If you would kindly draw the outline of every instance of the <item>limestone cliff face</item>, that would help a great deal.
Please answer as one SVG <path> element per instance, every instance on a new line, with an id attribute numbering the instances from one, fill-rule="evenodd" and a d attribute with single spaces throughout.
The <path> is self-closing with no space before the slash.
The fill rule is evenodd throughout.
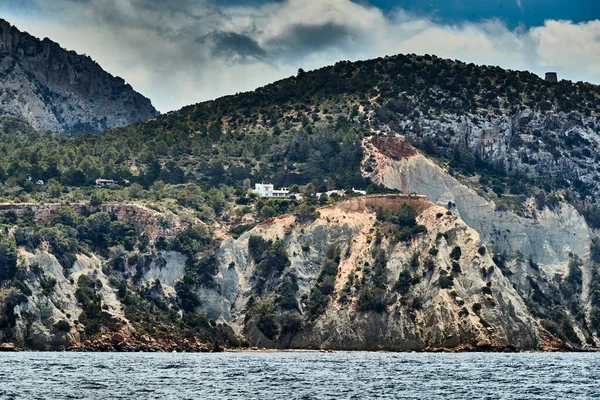
<path id="1" fill-rule="evenodd" d="M 19 348 L 58 351 L 80 347 L 85 337 L 86 323 L 80 319 L 85 311 L 76 294 L 80 287 L 79 278 L 84 275 L 95 281 L 95 292 L 101 305 L 101 318 L 104 325 L 110 322 L 110 329 L 106 326 L 100 327 L 100 332 L 117 332 L 126 337 L 136 333 L 136 329 L 126 316 L 124 300 L 118 296 L 118 288 L 111 277 L 104 268 L 108 260 L 82 254 L 77 254 L 77 259 L 71 268 L 65 271 L 54 255 L 43 249 L 33 254 L 21 248 L 19 254 L 25 276 L 23 280 L 30 292 L 23 290 L 18 294 L 0 292 L 0 305 L 7 301 L 12 301 L 16 305 L 10 317 L 15 323 L 11 325 L 0 327 L 0 342 L 12 342 Z M 177 252 L 158 252 L 140 278 L 140 285 L 153 285 L 157 279 L 162 282 L 161 289 L 166 296 L 174 295 L 174 287 L 183 277 L 187 257 Z M 134 271 L 128 271 L 125 275 L 132 275 Z"/>
<path id="2" fill-rule="evenodd" d="M 417 220 L 427 227 L 427 233 L 411 241 L 397 243 L 384 232 L 386 228 L 378 223 L 372 210 L 342 203 L 320 210 L 320 216 L 316 221 L 290 229 L 295 223 L 294 216 L 282 217 L 261 225 L 236 240 L 226 239 L 219 251 L 220 268 L 217 281 L 218 290 L 204 296 L 203 303 L 212 318 L 220 318 L 232 325 L 254 345 L 267 347 L 372 350 L 414 350 L 469 347 L 512 347 L 520 349 L 534 349 L 540 346 L 536 326 L 521 298 L 493 262 L 489 253 L 484 249 L 478 234 L 455 215 L 447 215 L 445 209 L 429 203 Z M 285 333 L 285 326 L 275 339 L 264 333 L 258 318 L 250 314 L 248 301 L 253 297 L 253 302 L 275 299 L 282 277 L 296 276 L 298 289 L 296 295 L 298 307 L 296 313 L 307 321 L 299 331 Z M 267 240 L 283 239 L 290 259 L 290 266 L 278 275 L 269 277 L 262 291 L 258 294 L 257 268 L 248 252 L 248 242 L 251 236 L 259 236 Z M 373 274 L 369 267 L 374 265 L 374 250 L 384 250 L 388 260 L 385 267 L 387 305 L 381 310 L 362 310 L 358 305 L 361 284 L 347 285 L 349 277 L 355 282 L 361 281 L 364 274 Z M 321 272 L 321 264 L 330 246 L 339 246 L 342 255 L 335 279 L 335 289 L 324 312 L 309 319 L 308 301 Z M 415 279 L 409 289 L 400 293 L 394 288 L 402 271 Z M 461 248 L 460 260 L 452 260 L 450 255 L 455 247 Z M 442 288 L 439 281 L 452 279 L 451 287 Z M 404 199 L 395 198 L 396 204 L 404 204 Z M 382 234 L 381 243 L 374 238 Z M 339 302 L 344 292 L 347 298 Z M 453 264 L 460 264 L 460 272 Z"/>
<path id="3" fill-rule="evenodd" d="M 588 257 L 591 241 L 591 232 L 584 218 L 570 205 L 563 203 L 555 210 L 546 208 L 536 213 L 535 217 L 528 218 L 516 215 L 513 211 L 499 211 L 493 202 L 488 201 L 474 190 L 461 183 L 428 158 L 418 153 L 396 160 L 385 155 L 366 139 L 365 146 L 369 154 L 375 157 L 377 167 L 369 176 L 374 182 L 407 193 L 413 192 L 424 195 L 432 202 L 444 207 L 452 202 L 452 210 L 471 227 L 479 233 L 484 241 L 500 253 L 506 252 L 513 255 L 519 252 L 526 258 L 546 267 L 549 273 L 563 273 L 569 261 L 569 253 L 572 252 L 583 257 Z"/>
<path id="4" fill-rule="evenodd" d="M 0 342 L 12 342 L 20 348 L 43 350 L 64 350 L 81 344 L 85 337 L 87 323 L 81 320 L 85 308 L 76 294 L 82 287 L 79 280 L 84 275 L 96 283 L 93 292 L 101 308 L 100 314 L 94 317 L 100 322 L 99 332 L 119 332 L 127 336 L 137 331 L 126 316 L 122 296 L 117 296 L 119 289 L 113 272 L 106 269 L 107 264 L 113 262 L 116 254 L 123 254 L 122 249 L 103 257 L 91 254 L 76 254 L 76 261 L 71 265 L 62 264 L 49 251 L 46 243 L 42 243 L 35 253 L 30 253 L 24 248 L 19 248 L 19 274 L 20 288 L 0 288 L 0 308 L 9 315 L 0 315 Z M 119 221 L 129 222 L 140 234 L 147 235 L 150 244 L 155 243 L 158 237 L 171 239 L 184 230 L 186 226 L 174 214 L 157 212 L 140 205 L 132 204 L 127 205 L 105 204 L 95 207 L 85 204 L 0 204 L 0 216 L 10 212 L 21 218 L 29 212 L 37 223 L 50 223 L 55 215 L 66 208 L 72 209 L 80 215 L 104 211 Z M 177 252 L 154 251 L 145 258 L 135 253 L 129 254 L 130 260 L 140 256 L 139 268 L 134 262 L 120 273 L 120 278 L 138 289 L 143 285 L 154 285 L 157 280 L 164 283 L 161 287 L 161 293 L 168 297 L 175 294 L 174 286 L 183 278 L 187 257 Z"/>
<path id="5" fill-rule="evenodd" d="M 368 157 L 374 158 L 376 167 L 366 175 L 376 183 L 408 193 L 414 192 L 427 196 L 430 201 L 450 209 L 480 235 L 482 242 L 489 246 L 492 251 L 508 261 L 505 266 L 512 282 L 525 300 L 533 295 L 532 287 L 538 285 L 545 294 L 557 293 L 560 281 L 566 279 L 574 255 L 581 260 L 583 279 L 582 290 L 576 296 L 586 308 L 586 314 L 589 319 L 589 290 L 593 267 L 590 263 L 590 249 L 595 233 L 588 225 L 584 217 L 572 206 L 563 202 L 551 209 L 536 210 L 532 199 L 527 206 L 534 210 L 527 217 L 508 210 L 499 210 L 494 203 L 448 174 L 442 167 L 414 150 L 393 156 L 389 153 L 389 147 L 409 147 L 400 136 L 387 139 L 385 145 L 365 138 L 364 145 Z M 574 328 L 583 343 L 584 337 L 583 330 L 589 322 L 579 319 Z M 570 315 L 569 300 L 563 298 L 561 307 Z"/>
<path id="6" fill-rule="evenodd" d="M 123 310 L 115 295 L 116 291 L 111 285 L 107 277 L 102 272 L 100 259 L 79 255 L 71 270 L 67 274 L 55 257 L 45 251 L 41 251 L 34 255 L 21 249 L 21 254 L 27 273 L 26 282 L 32 293 L 27 297 L 27 301 L 21 301 L 14 310 L 16 324 L 11 330 L 0 330 L 0 339 L 7 339 L 22 347 L 40 350 L 64 350 L 80 341 L 84 326 L 77 320 L 82 311 L 81 307 L 76 298 L 77 280 L 83 273 L 101 281 L 102 287 L 99 291 L 104 307 L 103 312 L 112 319 L 124 321 Z M 127 324 L 123 323 L 123 328 L 127 330 Z M 47 283 L 54 280 L 54 284 Z"/>
<path id="7" fill-rule="evenodd" d="M 429 140 L 429 148 L 437 153 L 449 156 L 456 147 L 466 149 L 487 165 L 505 173 L 513 173 L 547 182 L 568 182 L 571 189 L 583 200 L 597 203 L 600 192 L 600 188 L 597 184 L 600 172 L 596 170 L 597 158 L 597 148 L 600 143 L 600 121 L 597 115 L 587 115 L 577 111 L 567 112 L 542 112 L 523 107 L 519 109 L 505 110 L 498 114 L 478 115 L 467 113 L 460 115 L 449 113 L 442 113 L 438 115 L 417 115 L 409 119 L 403 118 L 399 123 L 378 125 L 380 121 L 372 125 L 374 129 L 396 134 L 402 134 L 419 144 Z"/>
<path id="8" fill-rule="evenodd" d="M 83 56 L 63 49 L 58 44 L 46 39 L 41 41 L 17 29 L 4 20 L 0 20 L 0 116 L 22 118 L 37 130 L 76 132 L 99 132 L 111 127 L 128 125 L 148 119 L 158 114 L 149 100 L 136 92 L 120 78 L 111 76 L 87 56 Z"/>
<path id="9" fill-rule="evenodd" d="M 424 177 L 441 186 L 428 192 L 438 203 L 457 202 L 451 211 L 419 195 L 379 195 L 350 199 L 319 209 L 316 220 L 299 223 L 294 215 L 281 216 L 262 223 L 238 238 L 225 238 L 215 252 L 216 272 L 204 283 L 188 284 L 189 257 L 173 251 L 159 251 L 118 273 L 119 279 L 128 282 L 129 290 L 149 293 L 160 304 L 174 304 L 184 285 L 188 285 L 185 294 L 196 298 L 196 312 L 206 315 L 211 324 L 223 323 L 250 345 L 270 348 L 376 350 L 382 349 L 400 351 L 447 349 L 540 349 L 562 345 L 541 326 L 528 304 L 534 285 L 549 293 L 553 290 L 553 272 L 566 270 L 561 248 L 576 250 L 576 240 L 549 234 L 551 225 L 574 220 L 566 208 L 550 211 L 539 222 L 519 222 L 522 217 L 512 216 L 511 232 L 521 232 L 527 240 L 533 231 L 538 237 L 532 254 L 551 261 L 534 272 L 526 261 L 509 258 L 504 266 L 498 263 L 487 225 L 499 223 L 492 205 L 485 203 L 449 177 L 427 160 L 415 155 L 399 164 L 413 163 L 414 175 L 401 175 L 401 180 L 412 191 L 427 192 L 415 183 Z M 105 267 L 113 261 L 80 254 L 72 268 L 65 271 L 54 257 L 42 248 L 33 255 L 20 248 L 24 280 L 32 293 L 16 302 L 13 327 L 0 329 L 0 341 L 12 341 L 20 347 L 57 350 L 79 345 L 87 328 L 79 319 L 85 310 L 77 299 L 80 276 L 85 275 L 94 280 L 104 316 L 125 336 L 136 335 L 135 322 L 127 318 L 125 298 Z M 401 214 L 405 203 L 418 211 L 416 221 L 422 228 L 415 235 L 399 236 L 400 226 L 377 217 L 376 210 L 381 206 Z M 110 211 L 119 218 L 128 219 L 151 215 L 130 205 L 120 210 L 115 204 Z M 266 267 L 251 248 L 258 240 L 275 261 L 274 268 Z M 51 216 L 55 206 L 49 205 L 35 210 L 35 219 Z M 463 201 L 481 201 L 483 212 L 475 215 Z M 503 243 L 507 249 L 525 249 L 526 240 Z M 585 338 L 582 325 L 574 324 L 575 334 Z M 462 218 L 478 224 L 481 234 Z M 174 231 L 166 222 L 161 234 Z M 0 303 L 7 298 L 7 293 L 0 293 Z M 283 255 L 275 249 L 280 242 Z M 48 290 L 50 278 L 56 282 Z M 386 172 L 382 177 L 394 177 Z"/>

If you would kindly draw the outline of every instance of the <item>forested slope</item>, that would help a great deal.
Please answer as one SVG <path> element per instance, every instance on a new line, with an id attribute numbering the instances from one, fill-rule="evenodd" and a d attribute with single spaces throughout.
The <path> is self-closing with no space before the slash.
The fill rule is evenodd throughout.
<path id="1" fill-rule="evenodd" d="M 532 74 L 469 64 L 428 56 L 402 55 L 363 62 L 345 63 L 298 75 L 251 92 L 194 105 L 133 126 L 112 129 L 101 135 L 67 135 L 36 132 L 18 120 L 3 119 L 0 140 L 0 195 L 5 202 L 62 203 L 63 210 L 47 219 L 31 210 L 25 218 L 4 213 L 1 256 L 13 267 L 3 278 L 6 314 L 3 327 L 9 336 L 21 340 L 17 315 L 24 315 L 34 301 L 18 296 L 53 297 L 33 265 L 39 252 L 56 256 L 57 285 L 79 290 L 80 316 L 70 318 L 68 333 L 80 332 L 77 341 L 114 331 L 158 335 L 157 327 L 178 326 L 177 335 L 235 345 L 242 343 L 281 347 L 428 349 L 439 347 L 545 348 L 593 346 L 598 340 L 600 296 L 597 283 L 599 255 L 595 230 L 600 224 L 598 205 L 599 87 L 571 82 L 549 83 Z M 339 198 L 315 197 L 316 191 L 366 189 L 368 194 L 407 192 L 427 195 L 437 212 L 377 209 L 330 211 Z M 161 215 L 163 226 L 173 226 L 172 234 L 149 234 L 118 209 L 118 204 L 135 203 Z M 248 190 L 260 180 L 293 188 L 303 199 L 258 199 Z M 366 328 L 370 325 L 405 333 L 389 340 Z M 97 177 L 117 180 L 111 188 L 95 188 Z M 101 285 L 79 277 L 81 271 L 100 280 Z M 107 305 L 111 319 L 97 312 Z M 440 323 L 444 330 L 425 334 Z M 42 331 L 58 321 L 45 321 Z M 382 341 L 369 342 L 370 334 Z M 449 331 L 454 339 L 443 341 Z"/>

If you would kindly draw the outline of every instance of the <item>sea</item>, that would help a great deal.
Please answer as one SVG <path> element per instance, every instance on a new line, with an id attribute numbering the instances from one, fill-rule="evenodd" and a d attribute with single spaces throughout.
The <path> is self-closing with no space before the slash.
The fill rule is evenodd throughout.
<path id="1" fill-rule="evenodd" d="M 562 399 L 600 399 L 600 354 L 588 353 L 447 353 L 284 352 L 166 353 L 24 353 L 0 353 L 0 399 L 285 399 Z"/>

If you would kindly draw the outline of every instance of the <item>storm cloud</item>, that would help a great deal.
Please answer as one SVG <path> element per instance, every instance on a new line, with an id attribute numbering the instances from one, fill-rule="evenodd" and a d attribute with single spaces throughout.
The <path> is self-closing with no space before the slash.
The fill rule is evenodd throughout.
<path id="1" fill-rule="evenodd" d="M 256 40 L 246 35 L 233 32 L 214 32 L 205 38 L 213 41 L 213 55 L 229 58 L 254 58 L 261 59 L 265 58 L 267 54 L 265 50 L 260 46 Z M 206 43 L 204 38 L 199 40 L 202 43 Z"/>
<path id="2" fill-rule="evenodd" d="M 20 28 L 40 37 L 49 37 L 67 48 L 90 55 L 111 73 L 121 76 L 149 98 L 163 112 L 201 101 L 248 90 L 294 74 L 300 68 L 308 70 L 344 60 L 357 60 L 401 53 L 428 53 L 475 63 L 499 65 L 510 69 L 527 69 L 542 75 L 547 70 L 557 70 L 562 78 L 600 82 L 600 20 L 576 24 L 569 21 L 547 21 L 540 27 L 510 29 L 501 21 L 492 19 L 477 22 L 443 23 L 431 16 L 413 15 L 401 9 L 385 12 L 366 3 L 347 0 L 299 0 L 240 2 L 225 6 L 209 0 L 11 0 L 8 4 L 0 5 L 1 15 Z"/>
<path id="3" fill-rule="evenodd" d="M 355 39 L 351 28 L 334 22 L 328 22 L 316 25 L 304 24 L 298 24 L 290 26 L 284 33 L 268 41 L 267 46 L 272 49 L 272 56 L 275 57 L 284 55 L 290 55 L 296 57 L 300 57 L 333 48 L 349 50 Z"/>

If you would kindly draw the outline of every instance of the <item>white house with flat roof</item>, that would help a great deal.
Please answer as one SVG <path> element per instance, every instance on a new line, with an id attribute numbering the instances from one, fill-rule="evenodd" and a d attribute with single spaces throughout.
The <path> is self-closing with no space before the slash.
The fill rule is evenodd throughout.
<path id="1" fill-rule="evenodd" d="M 104 179 L 100 178 L 96 180 L 96 186 L 100 187 L 111 186 L 116 183 L 114 180 Z"/>
<path id="2" fill-rule="evenodd" d="M 286 198 L 290 196 L 290 192 L 287 188 L 283 188 L 279 190 L 275 190 L 273 184 L 260 184 L 256 183 L 255 186 L 254 193 L 255 193 L 262 197 L 282 198 Z"/>

